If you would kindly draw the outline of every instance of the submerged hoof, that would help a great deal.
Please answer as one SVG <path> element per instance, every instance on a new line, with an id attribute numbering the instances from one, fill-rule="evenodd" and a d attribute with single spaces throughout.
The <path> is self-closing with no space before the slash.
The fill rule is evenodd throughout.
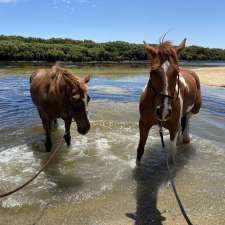
<path id="1" fill-rule="evenodd" d="M 140 167 L 141 165 L 141 160 L 136 159 L 136 167 Z"/>
<path id="2" fill-rule="evenodd" d="M 190 142 L 190 137 L 186 137 L 188 138 L 183 138 L 183 143 L 185 144 L 189 144 Z"/>
<path id="3" fill-rule="evenodd" d="M 69 134 L 65 134 L 64 137 L 65 143 L 66 141 L 67 146 L 70 146 L 71 144 L 71 136 Z"/>

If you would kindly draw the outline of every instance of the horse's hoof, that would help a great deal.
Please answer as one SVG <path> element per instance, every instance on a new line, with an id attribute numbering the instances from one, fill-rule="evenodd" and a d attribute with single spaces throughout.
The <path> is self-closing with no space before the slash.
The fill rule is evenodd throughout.
<path id="1" fill-rule="evenodd" d="M 136 167 L 140 167 L 141 165 L 141 160 L 136 159 Z"/>
<path id="2" fill-rule="evenodd" d="M 187 139 L 183 139 L 183 143 L 185 144 L 189 144 L 190 142 L 190 138 L 185 138 Z"/>
<path id="3" fill-rule="evenodd" d="M 64 135 L 64 139 L 68 147 L 69 146 L 71 145 L 71 136 L 69 134 L 65 134 L 67 135 Z"/>
<path id="4" fill-rule="evenodd" d="M 190 139 L 186 139 L 182 141 L 184 142 L 182 143 L 186 144 L 190 144 L 191 140 Z"/>

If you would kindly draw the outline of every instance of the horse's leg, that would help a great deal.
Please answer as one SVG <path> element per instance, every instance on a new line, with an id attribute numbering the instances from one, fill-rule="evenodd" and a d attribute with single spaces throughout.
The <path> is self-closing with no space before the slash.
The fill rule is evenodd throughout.
<path id="1" fill-rule="evenodd" d="M 56 131 L 59 125 L 58 124 L 58 123 L 57 119 L 54 119 L 51 124 L 51 129 L 52 131 Z"/>
<path id="2" fill-rule="evenodd" d="M 137 152 L 136 165 L 139 166 L 141 161 L 142 156 L 144 152 L 144 148 L 148 137 L 149 131 L 152 125 L 151 125 L 147 123 L 145 123 L 141 120 L 139 120 L 139 129 L 140 137 L 139 144 L 137 150 Z"/>
<path id="3" fill-rule="evenodd" d="M 187 113 L 186 117 L 184 118 L 186 119 L 185 123 L 185 127 L 183 133 L 183 143 L 190 143 L 189 127 L 190 117 L 191 119 L 191 113 Z"/>
<path id="4" fill-rule="evenodd" d="M 46 134 L 46 140 L 45 145 L 47 153 L 48 152 L 50 152 L 52 147 L 51 134 L 51 125 L 52 121 L 44 119 L 42 119 L 42 123 Z"/>
<path id="5" fill-rule="evenodd" d="M 169 161 L 173 161 L 171 162 L 175 164 L 175 158 L 177 149 L 176 144 L 177 144 L 177 140 L 179 132 L 179 129 L 172 129 L 168 130 L 170 131 L 170 141 L 169 156 Z"/>
<path id="6" fill-rule="evenodd" d="M 67 144 L 67 146 L 70 146 L 71 142 L 70 129 L 71 124 L 72 120 L 72 118 L 68 118 L 64 120 L 65 124 L 65 130 L 64 139 Z"/>

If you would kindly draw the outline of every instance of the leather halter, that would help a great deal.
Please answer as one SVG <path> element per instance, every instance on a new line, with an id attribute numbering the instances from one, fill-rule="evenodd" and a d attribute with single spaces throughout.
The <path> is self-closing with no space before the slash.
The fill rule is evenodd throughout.
<path id="1" fill-rule="evenodd" d="M 155 93 L 155 96 L 153 97 L 160 96 L 167 97 L 171 99 L 174 99 L 174 96 L 168 95 L 161 92 L 158 92 L 154 87 L 150 79 L 149 82 L 150 86 Z M 180 89 L 180 80 L 179 67 L 175 68 L 178 70 L 177 78 L 177 82 L 178 88 L 176 99 L 179 97 Z"/>

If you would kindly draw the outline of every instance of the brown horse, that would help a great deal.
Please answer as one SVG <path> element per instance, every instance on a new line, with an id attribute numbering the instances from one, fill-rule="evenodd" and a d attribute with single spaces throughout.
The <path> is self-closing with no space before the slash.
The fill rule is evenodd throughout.
<path id="1" fill-rule="evenodd" d="M 185 38 L 180 45 L 176 47 L 172 46 L 170 42 L 166 41 L 167 42 L 162 41 L 157 47 L 150 46 L 144 42 L 144 47 L 147 51 L 150 57 L 150 61 L 151 67 L 149 80 L 141 95 L 139 108 L 140 112 L 139 128 L 140 134 L 140 139 L 137 151 L 137 165 L 140 165 L 141 160 L 148 135 L 151 127 L 159 123 L 164 127 L 168 129 L 170 134 L 170 159 L 175 163 L 176 145 L 178 135 L 182 132 L 183 136 L 183 143 L 190 143 L 189 128 L 189 122 L 191 115 L 199 112 L 201 105 L 201 95 L 200 82 L 198 76 L 192 71 L 179 67 L 178 59 L 181 52 L 185 47 L 186 40 Z"/>
<path id="2" fill-rule="evenodd" d="M 57 118 L 62 118 L 65 123 L 65 132 L 64 139 L 69 147 L 71 141 L 70 130 L 72 119 L 76 121 L 77 125 L 77 129 L 80 134 L 86 134 L 90 128 L 90 123 L 88 117 L 88 111 L 87 106 L 90 99 L 88 94 L 87 83 L 91 77 L 87 77 L 83 80 L 57 65 L 54 65 L 51 69 L 47 70 L 40 70 L 36 73 L 31 76 L 30 81 L 30 90 L 32 99 L 38 110 L 44 129 L 46 133 L 46 140 L 45 145 L 47 151 L 50 151 L 52 146 L 51 138 L 50 134 L 51 134 L 52 123 L 57 122 Z"/>

